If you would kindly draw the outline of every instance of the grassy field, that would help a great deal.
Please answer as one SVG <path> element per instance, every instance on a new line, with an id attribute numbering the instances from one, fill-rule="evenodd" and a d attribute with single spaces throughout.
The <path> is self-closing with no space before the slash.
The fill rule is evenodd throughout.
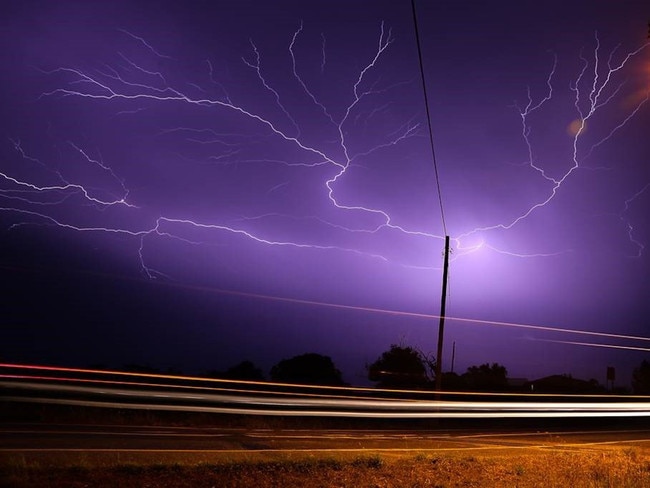
<path id="1" fill-rule="evenodd" d="M 82 461 L 75 465 L 66 467 L 47 466 L 47 462 L 28 465 L 20 460 L 19 456 L 3 463 L 0 472 L 0 486 L 17 488 L 38 487 L 42 488 L 111 487 L 246 487 L 352 487 L 356 488 L 369 487 L 509 487 L 531 488 L 544 487 L 650 487 L 650 458 L 632 449 L 610 449 L 605 451 L 530 452 L 514 455 L 491 455 L 469 456 L 465 454 L 392 456 L 379 454 L 370 454 L 362 456 L 304 456 L 297 458 L 222 461 L 217 463 L 197 462 L 191 457 L 176 463 L 152 462 L 118 462 L 109 466 L 98 466 Z"/>

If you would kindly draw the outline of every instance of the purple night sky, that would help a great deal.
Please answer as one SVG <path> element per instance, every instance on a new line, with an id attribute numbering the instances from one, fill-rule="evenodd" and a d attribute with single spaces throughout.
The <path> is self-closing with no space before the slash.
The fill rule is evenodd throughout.
<path id="1" fill-rule="evenodd" d="M 247 358 L 266 371 L 281 359 L 310 351 L 331 356 L 350 384 L 365 384 L 365 366 L 396 342 L 432 352 L 436 349 L 438 319 L 351 309 L 356 307 L 426 314 L 439 314 L 444 231 L 430 146 L 410 1 L 339 1 L 89 2 L 64 1 L 3 1 L 1 12 L 0 268 L 3 278 L 1 360 L 79 366 L 135 363 L 194 372 L 227 368 Z M 504 364 L 513 378 L 566 373 L 604 383 L 606 366 L 616 366 L 619 384 L 628 384 L 631 370 L 650 353 L 650 249 L 650 130 L 650 42 L 647 31 L 650 8 L 642 1 L 484 2 L 418 1 L 418 17 L 444 217 L 452 247 L 447 314 L 452 317 L 609 333 L 640 338 L 589 335 L 453 320 L 447 321 L 443 370 L 451 369 L 451 343 L 456 342 L 455 372 L 486 361 Z M 345 305 L 341 309 L 307 302 Z"/>

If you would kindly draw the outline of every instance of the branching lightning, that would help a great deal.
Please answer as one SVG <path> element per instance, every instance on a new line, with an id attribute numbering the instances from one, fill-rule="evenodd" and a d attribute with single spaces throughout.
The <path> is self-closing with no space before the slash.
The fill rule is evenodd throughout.
<path id="1" fill-rule="evenodd" d="M 387 147 L 394 146 L 417 134 L 419 123 L 406 123 L 387 141 L 350 156 L 345 126 L 358 104 L 365 98 L 379 92 L 372 84 L 366 88 L 368 74 L 375 70 L 385 52 L 394 40 L 382 23 L 376 53 L 359 72 L 351 87 L 352 99 L 338 122 L 318 100 L 298 73 L 297 62 L 293 49 L 303 28 L 302 24 L 294 34 L 288 49 L 292 61 L 294 77 L 315 105 L 319 107 L 338 133 L 338 143 L 344 158 L 338 158 L 302 140 L 299 125 L 282 103 L 280 93 L 268 83 L 263 74 L 260 53 L 253 40 L 249 41 L 255 58 L 251 61 L 242 58 L 244 64 L 254 70 L 264 89 L 272 94 L 277 105 L 291 123 L 294 134 L 287 133 L 275 122 L 250 108 L 233 103 L 220 82 L 215 81 L 211 62 L 207 61 L 210 79 L 226 93 L 225 99 L 198 98 L 170 85 L 162 72 L 148 69 L 121 52 L 117 54 L 124 64 L 112 66 L 105 64 L 102 68 L 91 71 L 73 67 L 58 67 L 43 73 L 51 76 L 60 75 L 70 78 L 67 85 L 42 93 L 40 97 L 80 97 L 96 101 L 178 103 L 200 107 L 212 107 L 238 113 L 270 130 L 273 134 L 298 148 L 309 158 L 298 162 L 278 160 L 255 160 L 238 157 L 242 142 L 232 143 L 233 135 L 218 134 L 210 128 L 173 127 L 163 130 L 161 134 L 181 131 L 215 135 L 212 139 L 187 138 L 187 141 L 199 144 L 217 143 L 230 147 L 228 152 L 209 158 L 223 164 L 259 163 L 277 163 L 288 166 L 316 167 L 327 165 L 336 168 L 334 176 L 324 181 L 329 200 L 337 208 L 344 211 L 368 213 L 382 219 L 374 228 L 348 228 L 354 232 L 377 232 L 384 227 L 415 235 L 437 237 L 427 232 L 409 231 L 392 223 L 389 215 L 384 211 L 359 205 L 342 204 L 335 195 L 335 185 L 347 172 L 353 159 L 363 157 Z M 139 253 L 143 271 L 149 276 L 155 276 L 143 258 L 145 237 L 152 235 L 177 238 L 189 242 L 179 234 L 161 230 L 161 224 L 175 223 L 176 227 L 189 226 L 206 230 L 230 232 L 263 244 L 349 252 L 387 260 L 380 254 L 347 247 L 281 239 L 269 239 L 243 229 L 217 223 L 202 222 L 186 218 L 159 217 L 150 226 L 135 230 L 125 228 L 78 225 L 39 211 L 5 208 L 64 228 L 85 232 L 102 232 L 132 235 L 140 239 Z M 94 195 L 89 186 L 65 181 L 62 176 L 63 184 L 41 186 L 17 179 L 5 173 L 0 174 L 8 183 L 39 193 L 79 192 L 86 200 L 102 206 L 123 205 L 135 210 L 137 206 L 128 201 L 129 193 L 123 181 L 119 180 L 111 168 L 101 161 L 92 158 L 73 141 L 67 142 L 88 162 L 98 166 L 110 174 L 122 187 L 122 196 L 113 200 L 103 199 Z M 119 30 L 145 47 L 156 57 L 173 59 L 162 54 L 143 38 L 124 30 Z M 47 165 L 26 154 L 20 142 L 12 141 L 15 149 L 23 159 L 37 162 L 46 169 Z M 143 108 L 137 107 L 131 110 L 120 110 L 117 114 L 136 114 Z M 325 68 L 325 38 L 323 34 L 321 69 Z M 17 190 L 8 189 L 2 193 L 6 196 Z M 128 78 L 138 75 L 137 82 Z M 278 189 L 278 184 L 268 190 Z M 26 202 L 36 204 L 35 199 Z"/>
<path id="2" fill-rule="evenodd" d="M 522 128 L 521 135 L 527 149 L 527 159 L 525 164 L 541 176 L 550 187 L 545 197 L 526 208 L 511 220 L 487 226 L 476 228 L 457 237 L 459 249 L 463 239 L 475 234 L 496 230 L 507 230 L 511 229 L 540 209 L 548 205 L 556 196 L 565 182 L 572 176 L 575 171 L 582 167 L 585 160 L 590 157 L 594 150 L 609 140 L 630 121 L 647 104 L 650 91 L 635 104 L 630 112 L 603 137 L 589 147 L 584 147 L 583 139 L 588 126 L 619 94 L 625 82 L 616 82 L 616 75 L 635 57 L 650 47 L 649 42 L 623 56 L 619 62 L 613 62 L 619 45 L 609 53 L 605 68 L 601 68 L 601 47 L 599 38 L 596 32 L 592 60 L 581 54 L 582 68 L 570 87 L 573 97 L 573 105 L 577 116 L 568 129 L 573 133 L 570 142 L 572 156 L 565 169 L 559 176 L 554 176 L 537 160 L 531 138 L 532 127 L 530 120 L 535 113 L 543 109 L 555 97 L 553 81 L 557 71 L 558 60 L 556 55 L 546 83 L 547 90 L 544 96 L 537 100 L 532 98 L 530 86 L 527 90 L 527 104 L 522 107 L 517 106 Z M 492 250 L 514 256 L 525 257 L 548 256 L 556 255 L 570 250 L 548 253 L 523 254 L 509 252 L 492 248 Z M 642 250 L 643 246 L 632 238 L 630 232 L 630 240 Z"/>
<path id="3" fill-rule="evenodd" d="M 627 229 L 629 241 L 635 245 L 638 251 L 634 257 L 640 258 L 646 246 L 634 236 L 634 227 L 630 220 L 627 218 L 626 214 L 630 208 L 633 202 L 643 194 L 650 186 L 650 182 L 641 189 L 632 196 L 625 200 L 625 204 L 623 212 L 619 216 L 620 220 L 623 222 Z"/>
<path id="4" fill-rule="evenodd" d="M 348 98 L 340 111 L 329 108 L 302 72 L 302 66 L 314 62 L 322 76 L 330 65 L 325 34 L 321 33 L 314 60 L 300 60 L 295 52 L 305 28 L 302 21 L 289 40 L 286 54 L 290 62 L 291 76 L 335 138 L 335 142 L 313 143 L 286 101 L 291 96 L 275 86 L 265 72 L 264 52 L 251 37 L 249 51 L 240 58 L 283 117 L 268 115 L 251 100 L 238 103 L 218 77 L 210 60 L 204 62 L 207 78 L 220 95 L 211 98 L 209 87 L 188 79 L 181 86 L 160 69 L 150 67 L 159 59 L 171 64 L 177 60 L 162 53 L 145 38 L 120 28 L 128 44 L 116 53 L 116 62 L 103 62 L 94 68 L 59 66 L 41 73 L 63 85 L 41 93 L 38 101 L 56 99 L 62 104 L 71 98 L 116 107 L 114 117 L 136 117 L 143 111 L 166 105 L 214 112 L 214 118 L 236 116 L 255 127 L 260 135 L 218 131 L 210 127 L 191 127 L 182 123 L 160 129 L 157 138 L 181 137 L 185 145 L 211 154 L 200 162 L 233 167 L 244 164 L 265 166 L 274 165 L 289 171 L 308 171 L 321 182 L 322 196 L 336 215 L 287 215 L 274 211 L 253 213 L 232 219 L 198 219 L 165 211 L 130 225 L 101 224 L 106 209 L 118 207 L 136 216 L 145 214 L 137 195 L 110 165 L 78 141 L 64 140 L 72 158 L 109 178 L 111 191 L 104 180 L 82 181 L 57 169 L 43 158 L 30 153 L 15 134 L 8 139 L 16 154 L 17 166 L 29 164 L 44 171 L 37 177 L 50 182 L 37 183 L 20 172 L 0 171 L 2 210 L 29 220 L 20 223 L 55 225 L 68 230 L 124 235 L 136 238 L 142 271 L 149 277 L 164 275 L 146 262 L 146 244 L 151 237 L 174 239 L 193 245 L 214 240 L 214 236 L 196 240 L 194 230 L 202 230 L 213 236 L 226 233 L 263 245 L 350 253 L 413 268 L 438 268 L 437 258 L 393 258 L 375 250 L 346 243 L 323 243 L 306 235 L 282 236 L 263 228 L 253 229 L 249 226 L 273 218 L 297 221 L 308 219 L 351 236 L 398 234 L 406 239 L 423 239 L 438 245 L 443 236 L 429 230 L 400 225 L 387 209 L 364 204 L 362 199 L 339 190 L 360 160 L 370 160 L 378 154 L 402 146 L 422 136 L 419 112 L 371 146 L 361 147 L 351 136 L 350 128 L 362 117 L 367 121 L 393 103 L 373 99 L 408 81 L 386 86 L 380 83 L 381 64 L 396 41 L 391 30 L 382 23 L 373 53 L 361 63 L 347 90 Z M 517 258 L 537 258 L 555 256 L 571 250 L 527 252 L 508 251 L 488 242 L 490 231 L 508 231 L 548 204 L 590 156 L 634 119 L 648 101 L 647 93 L 603 137 L 587 146 L 584 138 L 588 125 L 621 94 L 626 82 L 617 80 L 624 68 L 649 47 L 650 42 L 622 56 L 615 49 L 603 58 L 598 35 L 591 56 L 581 55 L 582 67 L 570 87 L 575 115 L 570 141 L 572 158 L 558 176 L 535 155 L 535 143 L 531 137 L 533 116 L 546 108 L 556 96 L 558 57 L 554 56 L 543 96 L 536 99 L 528 88 L 526 104 L 517 107 L 526 154 L 526 165 L 548 188 L 546 196 L 528 206 L 523 206 L 513 219 L 462 231 L 453 237 L 456 250 L 454 260 L 483 249 Z M 256 137 L 259 144 L 271 141 L 288 145 L 294 155 L 285 159 L 247 156 L 245 147 Z M 91 206 L 96 211 L 94 224 L 80 223 L 56 208 L 65 205 Z M 291 183 L 290 176 L 269 184 L 264 193 L 269 198 L 282 193 Z M 629 238 L 641 256 L 645 245 L 634 236 L 632 224 L 625 219 Z M 190 163 L 198 161 L 182 149 L 173 154 Z M 647 185 L 625 203 L 624 215 L 632 201 L 646 191 Z M 151 64 L 140 61 L 145 53 Z M 359 220 L 348 220 L 348 216 L 363 217 Z"/>

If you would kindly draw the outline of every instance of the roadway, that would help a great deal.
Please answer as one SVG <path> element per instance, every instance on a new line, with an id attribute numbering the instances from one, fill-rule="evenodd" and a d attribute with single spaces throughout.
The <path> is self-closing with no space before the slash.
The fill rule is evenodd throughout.
<path id="1" fill-rule="evenodd" d="M 365 453 L 370 452 L 414 453 L 423 452 L 468 452 L 489 451 L 491 455 L 500 452 L 505 454 L 520 450 L 605 450 L 613 448 L 632 448 L 650 453 L 650 427 L 640 424 L 620 427 L 574 430 L 567 427 L 539 430 L 524 427 L 491 430 L 486 428 L 436 429 L 324 429 L 320 428 L 300 429 L 284 429 L 127 425 L 48 424 L 36 423 L 5 423 L 0 425 L 0 453 L 14 453 L 131 453 L 140 452 L 233 454 L 343 452 Z"/>
<path id="2" fill-rule="evenodd" d="M 522 394 L 443 394 L 427 391 L 398 391 L 361 388 L 331 388 L 144 374 L 0 364 L 0 456 L 5 460 L 47 458 L 50 462 L 109 458 L 123 460 L 125 456 L 164 455 L 176 460 L 182 453 L 208 461 L 238 458 L 308 455 L 319 452 L 342 453 L 464 453 L 483 452 L 493 454 L 533 451 L 633 449 L 650 455 L 650 397 Z"/>

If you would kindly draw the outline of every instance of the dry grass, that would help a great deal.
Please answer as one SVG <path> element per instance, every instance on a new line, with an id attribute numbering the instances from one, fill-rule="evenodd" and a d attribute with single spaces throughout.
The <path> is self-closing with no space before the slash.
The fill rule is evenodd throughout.
<path id="1" fill-rule="evenodd" d="M 65 468 L 21 465 L 17 463 L 5 466 L 0 473 L 0 485 L 10 487 L 123 487 L 221 487 L 225 488 L 274 487 L 352 487 L 356 488 L 405 487 L 497 487 L 518 488 L 547 487 L 596 488 L 605 487 L 638 488 L 650 486 L 650 460 L 636 451 L 626 450 L 556 452 L 540 451 L 536 454 L 467 456 L 463 455 L 432 456 L 423 454 L 406 457 L 393 457 L 378 454 L 344 458 L 312 456 L 308 458 L 258 461 L 232 461 L 213 464 L 121 464 L 108 467 L 91 467 L 79 465 Z"/>

